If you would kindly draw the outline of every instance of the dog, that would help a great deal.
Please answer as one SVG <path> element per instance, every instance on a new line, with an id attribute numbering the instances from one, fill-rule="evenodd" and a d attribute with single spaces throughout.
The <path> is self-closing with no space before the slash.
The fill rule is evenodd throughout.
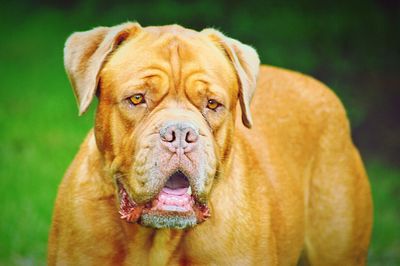
<path id="1" fill-rule="evenodd" d="M 80 115 L 86 111 L 94 98 L 98 98 L 94 127 L 88 134 L 79 151 L 66 173 L 58 190 L 49 237 L 48 265 L 352 265 L 365 265 L 372 223 L 372 203 L 369 183 L 361 158 L 351 139 L 349 123 L 343 106 L 333 92 L 316 80 L 300 73 L 260 64 L 256 50 L 213 29 L 195 31 L 176 25 L 156 27 L 142 27 L 137 23 L 129 22 L 113 27 L 98 27 L 91 30 L 72 34 L 66 42 L 64 53 L 65 68 L 77 99 Z"/>

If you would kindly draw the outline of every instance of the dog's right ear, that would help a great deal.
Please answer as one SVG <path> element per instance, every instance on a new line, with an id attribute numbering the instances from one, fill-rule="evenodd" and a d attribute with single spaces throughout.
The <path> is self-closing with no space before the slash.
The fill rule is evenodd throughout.
<path id="1" fill-rule="evenodd" d="M 260 66 L 260 59 L 255 49 L 238 41 L 228 37 L 213 28 L 203 29 L 202 33 L 204 33 L 216 43 L 217 43 L 220 48 L 223 49 L 235 70 L 238 78 L 240 87 L 238 96 L 242 112 L 242 120 L 244 125 L 250 129 L 252 126 L 252 118 L 250 110 L 250 104 L 254 94 L 256 87 L 257 78 Z"/>
<path id="2" fill-rule="evenodd" d="M 74 33 L 67 39 L 64 50 L 64 65 L 75 94 L 79 108 L 79 116 L 86 112 L 96 92 L 99 80 L 99 74 L 108 55 L 118 47 L 123 41 L 132 36 L 140 30 L 141 26 L 137 23 L 128 22 L 114 27 L 98 27 L 88 31 Z"/>

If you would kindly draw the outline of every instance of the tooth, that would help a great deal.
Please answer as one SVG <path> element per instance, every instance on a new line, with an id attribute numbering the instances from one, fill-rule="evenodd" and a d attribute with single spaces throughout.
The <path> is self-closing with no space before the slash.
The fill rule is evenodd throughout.
<path id="1" fill-rule="evenodd" d="M 192 190 L 190 185 L 186 193 L 189 195 L 192 195 Z"/>

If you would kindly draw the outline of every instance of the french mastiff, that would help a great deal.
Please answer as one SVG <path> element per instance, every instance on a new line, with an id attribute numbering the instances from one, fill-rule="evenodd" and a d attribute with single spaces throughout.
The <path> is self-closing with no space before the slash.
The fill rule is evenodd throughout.
<path id="1" fill-rule="evenodd" d="M 85 113 L 96 94 L 98 99 L 94 129 L 90 131 L 59 187 L 49 240 L 48 265 L 294 265 L 301 263 L 316 265 L 365 265 L 370 236 L 372 213 L 370 187 L 360 156 L 351 139 L 348 119 L 340 101 L 327 87 L 310 77 L 294 72 L 260 64 L 257 52 L 252 48 L 211 28 L 198 32 L 175 25 L 159 27 L 142 27 L 137 23 L 127 23 L 113 27 L 99 27 L 89 31 L 75 33 L 67 40 L 65 48 L 65 66 L 79 105 L 79 114 Z"/>

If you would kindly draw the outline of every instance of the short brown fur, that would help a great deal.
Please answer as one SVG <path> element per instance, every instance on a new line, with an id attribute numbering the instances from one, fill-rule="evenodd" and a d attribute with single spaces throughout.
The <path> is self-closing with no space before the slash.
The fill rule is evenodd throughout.
<path id="1" fill-rule="evenodd" d="M 335 95 L 325 86 L 312 78 L 298 73 L 269 66 L 261 66 L 254 98 L 251 104 L 251 117 L 243 117 L 243 122 L 252 124 L 252 130 L 242 126 L 240 109 L 236 105 L 241 90 L 232 65 L 221 50 L 210 48 L 215 39 L 211 38 L 206 46 L 207 38 L 177 26 L 144 28 L 134 37 L 129 37 L 108 59 L 100 73 L 100 92 L 95 129 L 90 131 L 59 187 L 49 240 L 48 265 L 294 265 L 300 262 L 312 265 L 365 265 L 372 223 L 372 207 L 369 183 L 359 153 L 351 141 L 349 124 L 343 106 Z M 178 89 L 186 73 L 180 66 L 196 53 L 203 56 L 190 58 L 206 69 L 209 60 L 215 68 L 215 83 L 230 90 L 225 91 L 228 109 L 224 122 L 210 118 L 209 122 L 214 129 L 212 136 L 216 142 L 220 163 L 217 176 L 207 197 L 212 211 L 212 217 L 207 221 L 190 229 L 184 230 L 147 228 L 137 224 L 130 224 L 119 218 L 115 184 L 111 175 L 116 168 L 128 168 L 133 164 L 131 154 L 136 152 L 133 139 L 148 123 L 141 124 L 139 116 L 130 116 L 112 107 L 120 89 L 132 80 L 139 65 L 150 56 L 162 63 L 166 54 L 177 53 L 171 63 L 170 79 L 150 79 L 147 83 L 161 94 L 168 89 L 168 95 L 159 97 L 155 113 L 176 105 L 191 111 L 196 103 L 182 100 L 188 96 Z M 166 46 L 165 50 L 146 51 L 149 39 L 162 34 L 170 35 L 185 45 L 185 49 L 176 49 L 167 38 L 159 38 L 160 47 Z M 223 85 L 219 76 L 226 77 Z M 133 66 L 130 60 L 136 60 Z"/>

